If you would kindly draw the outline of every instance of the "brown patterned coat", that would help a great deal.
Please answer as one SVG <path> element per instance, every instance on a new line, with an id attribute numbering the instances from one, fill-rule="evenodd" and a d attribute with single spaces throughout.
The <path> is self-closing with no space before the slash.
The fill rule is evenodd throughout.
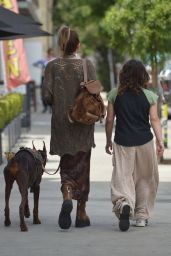
<path id="1" fill-rule="evenodd" d="M 71 58 L 68 57 L 64 58 L 59 58 L 52 61 L 48 63 L 45 72 L 45 76 L 43 86 L 43 100 L 48 104 L 52 106 L 51 133 L 50 154 L 55 155 L 63 156 L 65 154 L 69 154 L 74 155 L 80 151 L 86 152 L 95 146 L 94 141 L 94 125 L 87 125 L 75 123 L 70 123 L 68 118 L 68 114 L 69 110 L 73 104 L 75 99 L 78 94 L 80 90 L 80 84 L 83 80 L 83 73 L 82 60 L 77 58 Z M 88 70 L 88 80 L 96 80 L 96 75 L 95 70 L 90 60 L 87 60 Z"/>

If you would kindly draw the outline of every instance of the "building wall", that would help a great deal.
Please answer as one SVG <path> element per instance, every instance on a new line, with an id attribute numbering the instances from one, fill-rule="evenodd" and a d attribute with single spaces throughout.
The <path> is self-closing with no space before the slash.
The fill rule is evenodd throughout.
<path id="1" fill-rule="evenodd" d="M 53 10 L 53 0 L 47 0 L 49 1 L 41 0 L 37 0 L 39 1 L 39 5 L 38 14 L 40 21 L 43 24 L 42 28 L 50 33 L 54 32 L 53 31 L 52 12 Z M 52 47 L 53 38 L 50 36 L 48 37 L 46 37 L 42 38 L 43 46 L 43 50 L 44 54 L 45 54 L 48 48 L 51 47 Z"/>
<path id="2" fill-rule="evenodd" d="M 29 69 L 31 77 L 35 81 L 37 85 L 41 85 L 41 69 L 33 66 L 33 63 L 44 58 L 45 58 L 48 47 L 52 47 L 53 41 L 53 36 L 48 36 L 46 37 L 41 37 L 26 39 L 24 41 Z M 33 0 L 29 1 L 28 0 L 24 1 L 20 1 L 18 2 L 20 7 L 20 12 L 25 15 L 27 14 L 38 20 L 39 22 L 43 24 L 41 28 L 46 31 L 50 33 L 54 32 L 53 31 L 52 12 L 53 8 L 53 0 L 35 0 L 37 1 Z"/>

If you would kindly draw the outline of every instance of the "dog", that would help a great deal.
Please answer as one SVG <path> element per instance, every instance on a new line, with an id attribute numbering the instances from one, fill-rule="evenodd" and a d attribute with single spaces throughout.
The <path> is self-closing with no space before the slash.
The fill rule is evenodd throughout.
<path id="1" fill-rule="evenodd" d="M 30 192 L 33 192 L 34 196 L 33 220 L 33 224 L 41 224 L 38 214 L 38 209 L 40 188 L 40 184 L 43 173 L 44 172 L 47 159 L 47 155 L 46 146 L 43 140 L 43 150 L 36 150 L 36 149 L 33 143 L 33 149 L 29 148 L 22 147 L 17 153 L 11 152 L 6 152 L 6 156 L 8 161 L 6 167 L 4 168 L 5 190 L 5 208 L 4 210 L 5 214 L 5 218 L 4 225 L 8 227 L 11 223 L 10 217 L 9 200 L 12 187 L 15 180 L 18 185 L 21 196 L 21 203 L 19 207 L 20 227 L 21 231 L 28 231 L 28 229 L 24 219 L 24 217 L 28 218 L 30 217 L 30 213 L 28 201 L 28 188 L 30 188 Z"/>

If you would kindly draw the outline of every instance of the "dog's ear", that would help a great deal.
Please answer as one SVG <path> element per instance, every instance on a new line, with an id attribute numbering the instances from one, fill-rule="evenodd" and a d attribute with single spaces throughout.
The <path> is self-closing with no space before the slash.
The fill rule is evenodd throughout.
<path id="1" fill-rule="evenodd" d="M 34 141 L 32 139 L 32 145 L 34 150 L 36 150 L 35 146 L 34 145 Z"/>
<path id="2" fill-rule="evenodd" d="M 46 153 L 47 152 L 45 142 L 43 140 L 43 152 Z"/>
<path id="3" fill-rule="evenodd" d="M 4 153 L 7 160 L 9 159 L 9 152 L 6 152 Z"/>
<path id="4" fill-rule="evenodd" d="M 7 161 L 11 160 L 15 155 L 15 153 L 13 152 L 5 152 L 5 154 Z"/>

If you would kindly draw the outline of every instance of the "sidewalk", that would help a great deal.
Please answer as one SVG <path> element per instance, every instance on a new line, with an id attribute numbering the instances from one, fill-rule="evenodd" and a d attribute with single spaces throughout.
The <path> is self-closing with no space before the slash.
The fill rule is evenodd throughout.
<path id="1" fill-rule="evenodd" d="M 1 205 L 0 238 L 0 256 L 71 256 L 105 256 L 109 255 L 120 256 L 126 255 L 137 256 L 171 256 L 171 219 L 170 215 L 171 211 L 171 165 L 159 164 L 160 182 L 154 214 L 149 226 L 145 228 L 138 228 L 131 226 L 128 232 L 123 233 L 119 231 L 117 220 L 112 212 L 112 205 L 110 201 L 110 181 L 112 170 L 111 157 L 104 152 L 105 142 L 104 124 L 97 124 L 95 136 L 96 140 L 96 147 L 92 153 L 91 176 L 91 188 L 90 199 L 87 207 L 88 213 L 91 219 L 91 226 L 83 229 L 77 229 L 74 227 L 75 215 L 75 206 L 72 215 L 73 224 L 69 231 L 63 231 L 59 229 L 57 221 L 62 201 L 60 189 L 59 174 L 52 176 L 44 174 L 41 185 L 40 202 L 40 216 L 42 223 L 41 225 L 32 225 L 32 216 L 27 220 L 29 231 L 24 233 L 20 232 L 18 210 L 20 197 L 16 183 L 13 188 L 10 203 L 11 217 L 12 225 L 8 228 L 3 225 L 4 218 L 3 214 L 4 204 L 4 191 L 3 164 L 0 168 L 0 179 Z M 27 133 L 23 133 L 14 150 L 17 151 L 20 146 L 26 146 L 31 147 L 32 139 L 37 149 L 43 147 L 42 139 L 44 140 L 49 151 L 50 129 L 50 114 L 42 114 L 39 108 L 38 112 L 32 115 L 32 127 L 31 131 Z M 59 160 L 58 156 L 52 156 L 48 155 L 48 161 L 46 169 L 53 172 L 57 168 Z M 33 204 L 32 194 L 29 194 L 31 212 Z M 171 150 L 167 149 L 166 156 L 171 158 Z M 169 137 L 171 141 L 171 133 Z"/>

